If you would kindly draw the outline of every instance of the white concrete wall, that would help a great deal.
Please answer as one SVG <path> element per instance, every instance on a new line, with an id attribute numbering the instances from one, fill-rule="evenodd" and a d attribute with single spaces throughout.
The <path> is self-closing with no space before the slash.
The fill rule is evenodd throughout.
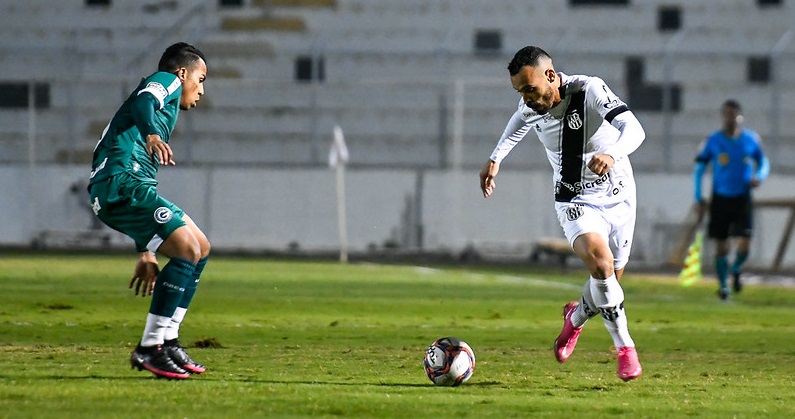
<path id="1" fill-rule="evenodd" d="M 161 170 L 159 192 L 182 207 L 207 233 L 216 249 L 235 250 L 286 250 L 293 241 L 305 250 L 332 250 L 338 248 L 337 216 L 334 172 L 329 169 L 254 169 L 214 168 L 208 169 L 175 167 Z M 553 209 L 550 174 L 547 169 L 535 171 L 515 171 L 507 164 L 498 178 L 496 194 L 487 200 L 481 197 L 475 170 L 460 173 L 429 171 L 424 174 L 422 193 L 422 224 L 424 228 L 424 250 L 457 252 L 470 245 L 490 256 L 503 251 L 514 257 L 526 256 L 535 241 L 543 237 L 562 237 Z M 88 168 L 59 166 L 6 166 L 0 168 L 0 187 L 4 194 L 0 206 L 0 246 L 27 246 L 44 231 L 60 231 L 62 236 L 87 230 L 93 222 L 84 188 Z M 349 244 L 353 252 L 365 251 L 370 247 L 381 248 L 385 242 L 398 239 L 407 227 L 402 217 L 410 207 L 406 200 L 413 197 L 418 173 L 412 170 L 348 170 L 346 177 Z M 633 257 L 635 262 L 653 266 L 662 264 L 677 238 L 675 233 L 667 235 L 654 225 L 682 222 L 691 204 L 690 175 L 637 174 L 638 190 L 638 219 Z M 757 211 L 757 231 L 750 266 L 770 267 L 788 215 L 784 210 L 766 210 Z M 757 198 L 786 197 L 795 176 L 774 176 L 756 192 Z M 131 242 L 121 234 L 112 233 L 111 244 L 132 249 Z M 789 249 L 784 259 L 784 267 L 795 267 L 795 249 Z M 80 182 L 78 193 L 70 192 L 70 186 Z"/>

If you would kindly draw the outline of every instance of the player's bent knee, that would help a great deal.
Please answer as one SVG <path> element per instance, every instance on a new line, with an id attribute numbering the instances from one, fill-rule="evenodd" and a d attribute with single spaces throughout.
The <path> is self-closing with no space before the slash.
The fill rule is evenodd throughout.
<path id="1" fill-rule="evenodd" d="M 201 258 L 203 259 L 208 257 L 210 253 L 211 249 L 211 244 L 206 240 L 201 243 L 200 253 L 201 251 Z"/>
<path id="2" fill-rule="evenodd" d="M 194 234 L 186 227 L 180 227 L 171 234 L 163 243 L 158 250 L 161 253 L 170 258 L 175 257 L 191 261 L 196 264 L 202 257 L 202 247 L 200 242 Z"/>
<path id="3" fill-rule="evenodd" d="M 614 270 L 612 258 L 611 260 L 607 260 L 603 259 L 595 259 L 591 271 L 591 275 L 596 278 L 605 279 L 613 275 L 615 271 Z"/>

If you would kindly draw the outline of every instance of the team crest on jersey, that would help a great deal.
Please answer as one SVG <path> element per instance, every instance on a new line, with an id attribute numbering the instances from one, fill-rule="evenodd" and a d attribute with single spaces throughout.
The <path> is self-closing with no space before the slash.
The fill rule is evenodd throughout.
<path id="1" fill-rule="evenodd" d="M 719 165 L 724 166 L 728 165 L 730 160 L 729 154 L 724 152 L 725 153 L 720 153 L 717 157 L 717 161 Z"/>
<path id="2" fill-rule="evenodd" d="M 570 114 L 566 116 L 567 123 L 569 128 L 573 130 L 576 130 L 581 128 L 583 124 L 579 114 L 575 112 Z"/>
<path id="3" fill-rule="evenodd" d="M 173 212 L 169 208 L 165 207 L 160 207 L 155 210 L 154 214 L 154 218 L 156 222 L 160 224 L 164 224 L 170 221 L 173 217 Z"/>
<path id="4" fill-rule="evenodd" d="M 583 209 L 581 205 L 573 205 L 575 206 L 568 207 L 566 210 L 567 219 L 570 221 L 574 221 L 581 217 L 583 214 Z"/>

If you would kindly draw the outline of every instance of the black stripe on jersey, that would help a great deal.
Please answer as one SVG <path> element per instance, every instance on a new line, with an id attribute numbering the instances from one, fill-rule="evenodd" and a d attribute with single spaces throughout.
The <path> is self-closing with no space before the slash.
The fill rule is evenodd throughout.
<path id="1" fill-rule="evenodd" d="M 626 105 L 622 105 L 618 107 L 617 107 L 610 111 L 606 114 L 604 119 L 609 123 L 612 123 L 613 119 L 620 114 L 624 112 L 629 111 L 628 107 Z"/>
<path id="2" fill-rule="evenodd" d="M 585 139 L 585 92 L 581 91 L 570 96 L 570 100 L 562 121 L 561 152 L 561 166 L 560 170 L 561 178 L 555 189 L 555 202 L 569 202 L 579 193 L 577 190 L 582 181 L 583 159 Z"/>

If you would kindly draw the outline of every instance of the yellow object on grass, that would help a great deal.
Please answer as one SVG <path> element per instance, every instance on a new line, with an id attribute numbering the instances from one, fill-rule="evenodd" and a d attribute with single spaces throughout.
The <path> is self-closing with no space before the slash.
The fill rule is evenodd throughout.
<path id="1" fill-rule="evenodd" d="M 680 283 L 684 286 L 690 286 L 702 278 L 701 257 L 703 245 L 703 232 L 698 231 L 695 236 L 693 243 L 689 246 L 686 257 L 684 261 L 684 266 L 679 275 Z"/>

